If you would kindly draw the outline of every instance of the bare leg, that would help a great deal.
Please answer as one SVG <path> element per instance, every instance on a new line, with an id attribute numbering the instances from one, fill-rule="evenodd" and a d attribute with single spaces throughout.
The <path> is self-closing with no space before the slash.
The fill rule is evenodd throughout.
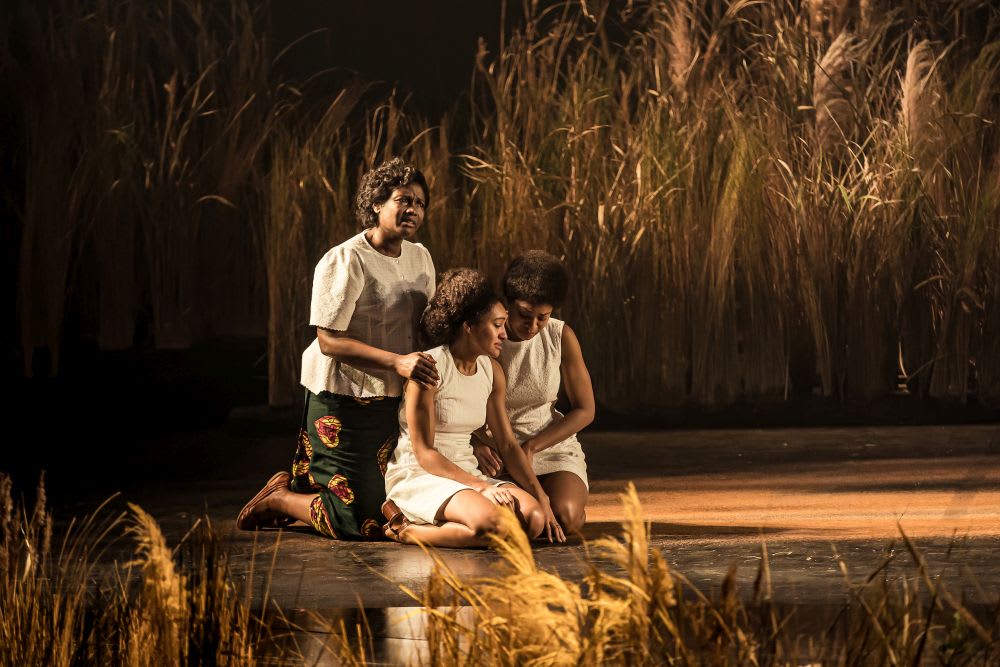
<path id="1" fill-rule="evenodd" d="M 506 489 L 510 490 L 519 503 L 515 513 L 530 540 L 539 537 L 545 528 L 545 519 L 540 506 L 536 499 L 528 492 L 514 485 L 505 485 Z"/>
<path id="2" fill-rule="evenodd" d="M 440 526 L 420 524 L 411 524 L 400 532 L 398 538 L 400 542 L 412 544 L 418 541 L 431 546 L 458 548 L 483 547 L 489 544 L 489 534 L 498 532 L 498 507 L 477 491 L 466 489 L 456 493 L 445 503 L 439 513 L 439 518 L 446 521 Z"/>
<path id="3" fill-rule="evenodd" d="M 293 492 L 289 489 L 284 489 L 273 494 L 268 499 L 271 511 L 291 517 L 308 525 L 311 523 L 310 506 L 318 494 L 306 494 Z"/>
<path id="4" fill-rule="evenodd" d="M 237 516 L 236 525 L 241 530 L 254 530 L 264 527 L 283 527 L 297 519 L 309 523 L 309 503 L 316 497 L 316 493 L 302 494 L 293 493 L 290 488 L 291 477 L 287 471 L 282 471 L 272 476 L 258 494 L 247 503 Z"/>
<path id="5" fill-rule="evenodd" d="M 567 535 L 579 533 L 585 523 L 586 517 L 585 508 L 588 496 L 588 490 L 582 479 L 575 474 L 568 471 L 557 471 L 549 474 L 539 476 L 539 480 L 549 497 L 554 514 Z"/>

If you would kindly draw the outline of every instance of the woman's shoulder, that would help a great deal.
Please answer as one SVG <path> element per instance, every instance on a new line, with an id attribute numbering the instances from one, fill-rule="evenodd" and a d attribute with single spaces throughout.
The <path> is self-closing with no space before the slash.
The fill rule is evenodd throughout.
<path id="1" fill-rule="evenodd" d="M 415 252 L 420 252 L 429 255 L 429 251 L 423 243 L 417 242 L 412 242 L 403 238 L 402 243 L 403 247 L 409 248 Z"/>
<path id="2" fill-rule="evenodd" d="M 492 385 L 495 369 L 500 369 L 499 371 L 502 375 L 502 369 L 498 361 L 487 355 L 482 355 L 477 358 L 477 364 L 480 369 L 488 380 Z"/>
<path id="3" fill-rule="evenodd" d="M 319 265 L 325 265 L 348 264 L 354 262 L 360 262 L 359 250 L 364 249 L 359 244 L 359 239 L 362 244 L 365 244 L 362 232 L 345 240 L 339 244 L 329 249 L 319 261 Z"/>
<path id="4" fill-rule="evenodd" d="M 335 285 L 339 285 L 345 281 L 352 281 L 363 280 L 366 272 L 364 265 L 355 248 L 351 245 L 350 239 L 327 251 L 317 262 L 314 272 L 314 288 L 326 291 L 330 289 Z"/>
<path id="5" fill-rule="evenodd" d="M 423 351 L 433 358 L 439 364 L 451 357 L 450 356 L 446 345 L 440 345 Z"/>
<path id="6" fill-rule="evenodd" d="M 410 254 L 424 262 L 428 263 L 433 267 L 433 261 L 429 250 L 421 243 L 411 242 L 404 239 L 402 242 L 403 254 Z"/>
<path id="7" fill-rule="evenodd" d="M 553 317 L 550 317 L 545 329 L 546 335 L 550 342 L 558 346 L 561 342 L 566 325 L 564 321 Z"/>

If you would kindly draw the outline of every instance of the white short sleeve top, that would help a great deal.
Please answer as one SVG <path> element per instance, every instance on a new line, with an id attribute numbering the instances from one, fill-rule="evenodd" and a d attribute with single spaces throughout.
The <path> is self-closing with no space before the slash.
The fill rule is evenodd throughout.
<path id="1" fill-rule="evenodd" d="M 310 312 L 310 325 L 338 331 L 374 347 L 399 354 L 407 354 L 417 349 L 416 332 L 418 320 L 435 289 L 435 270 L 428 250 L 421 244 L 402 241 L 400 257 L 389 257 L 375 250 L 362 232 L 328 251 L 318 263 L 314 275 Z M 402 396 L 402 379 L 394 371 L 358 368 L 324 355 L 316 338 L 303 354 L 301 384 L 315 394 L 325 391 L 354 397 Z"/>

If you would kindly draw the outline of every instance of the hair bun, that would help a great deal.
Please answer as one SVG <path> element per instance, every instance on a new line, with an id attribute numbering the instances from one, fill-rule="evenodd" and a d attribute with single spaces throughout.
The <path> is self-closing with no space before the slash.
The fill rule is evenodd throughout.
<path id="1" fill-rule="evenodd" d="M 427 344 L 433 346 L 452 342 L 456 336 L 461 323 L 476 321 L 500 299 L 483 274 L 471 268 L 457 268 L 448 270 L 439 276 L 437 288 L 420 320 L 420 330 Z"/>

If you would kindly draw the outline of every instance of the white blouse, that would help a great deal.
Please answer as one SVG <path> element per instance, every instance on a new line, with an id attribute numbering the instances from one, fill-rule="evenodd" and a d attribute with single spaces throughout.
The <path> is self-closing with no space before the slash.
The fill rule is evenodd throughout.
<path id="1" fill-rule="evenodd" d="M 377 348 L 400 354 L 408 354 L 416 350 L 416 329 L 419 318 L 435 290 L 435 270 L 428 250 L 421 244 L 402 241 L 400 257 L 390 257 L 380 253 L 372 247 L 362 232 L 328 251 L 316 266 L 312 291 L 310 325 L 333 330 Z M 362 398 L 402 395 L 402 378 L 391 370 L 361 369 L 322 354 L 317 338 L 303 353 L 301 384 L 315 394 L 323 391 Z"/>

